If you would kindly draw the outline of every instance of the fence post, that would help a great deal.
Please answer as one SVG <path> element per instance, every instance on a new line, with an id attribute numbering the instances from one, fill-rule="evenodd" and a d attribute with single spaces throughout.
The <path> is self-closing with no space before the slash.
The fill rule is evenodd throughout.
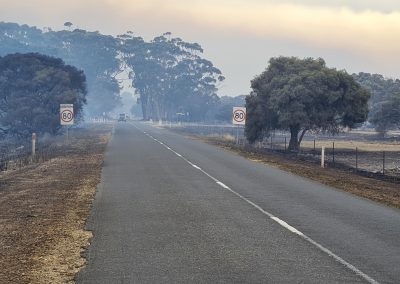
<path id="1" fill-rule="evenodd" d="M 356 169 L 358 172 L 358 147 L 356 147 Z"/>
<path id="2" fill-rule="evenodd" d="M 32 158 L 34 158 L 36 153 L 36 140 L 37 136 L 36 138 L 36 133 L 32 133 Z"/>
<path id="3" fill-rule="evenodd" d="M 287 150 L 287 139 L 285 135 L 285 153 Z"/>
<path id="4" fill-rule="evenodd" d="M 325 166 L 325 148 L 326 147 L 322 146 L 321 151 L 321 167 L 324 168 Z"/>
<path id="5" fill-rule="evenodd" d="M 313 153 L 315 157 L 316 151 L 316 141 L 314 138 L 313 144 L 314 143 L 313 148 L 313 150 L 314 148 Z"/>
<path id="6" fill-rule="evenodd" d="M 383 154 L 383 175 L 385 175 L 385 152 L 384 150 L 382 156 Z"/>

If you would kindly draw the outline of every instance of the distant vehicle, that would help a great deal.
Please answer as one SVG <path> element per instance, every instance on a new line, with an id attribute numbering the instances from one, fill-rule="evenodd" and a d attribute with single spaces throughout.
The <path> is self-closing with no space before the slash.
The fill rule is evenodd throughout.
<path id="1" fill-rule="evenodd" d="M 127 120 L 127 116 L 123 113 L 121 114 L 119 114 L 119 115 L 118 121 L 121 122 L 119 121 L 126 122 Z"/>

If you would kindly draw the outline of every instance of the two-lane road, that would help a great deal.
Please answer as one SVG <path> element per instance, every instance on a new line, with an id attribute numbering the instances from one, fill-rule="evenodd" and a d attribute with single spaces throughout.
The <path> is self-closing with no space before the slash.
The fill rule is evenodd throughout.
<path id="1" fill-rule="evenodd" d="M 400 283 L 400 211 L 383 206 L 245 159 L 227 151 L 142 123 L 117 124 L 113 139 L 108 148 L 100 186 L 94 202 L 88 229 L 93 231 L 94 237 L 87 253 L 88 265 L 78 276 L 78 283 L 377 283 Z"/>

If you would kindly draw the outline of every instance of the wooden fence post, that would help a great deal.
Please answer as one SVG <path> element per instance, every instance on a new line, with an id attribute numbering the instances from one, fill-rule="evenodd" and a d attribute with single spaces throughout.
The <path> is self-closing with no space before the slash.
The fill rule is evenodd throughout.
<path id="1" fill-rule="evenodd" d="M 32 133 L 32 153 L 31 151 L 32 155 L 32 158 L 34 158 L 36 153 L 36 140 L 37 138 L 36 133 Z"/>

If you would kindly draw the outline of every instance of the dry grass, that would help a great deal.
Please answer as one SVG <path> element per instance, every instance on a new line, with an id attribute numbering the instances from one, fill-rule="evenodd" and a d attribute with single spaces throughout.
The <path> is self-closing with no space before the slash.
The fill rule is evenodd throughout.
<path id="1" fill-rule="evenodd" d="M 111 129 L 91 129 L 76 135 L 70 142 L 68 155 L 62 156 L 37 165 L 31 165 L 22 169 L 2 173 L 0 177 L 3 182 L 0 191 L 0 255 L 0 283 L 69 283 L 73 282 L 75 274 L 85 264 L 85 260 L 81 257 L 81 250 L 89 244 L 91 233 L 84 230 L 85 221 L 89 213 L 90 207 L 97 185 L 99 181 L 105 147 L 109 139 Z"/>
<path id="2" fill-rule="evenodd" d="M 400 142 L 372 142 L 356 141 L 338 140 L 334 140 L 335 148 L 344 149 L 349 149 L 354 150 L 357 148 L 362 151 L 371 151 L 375 152 L 386 151 L 400 151 Z M 333 144 L 332 145 L 333 141 L 316 141 L 316 149 L 320 149 L 321 147 L 332 148 Z M 311 141 L 303 141 L 301 146 L 305 148 L 313 148 L 315 142 Z"/>

